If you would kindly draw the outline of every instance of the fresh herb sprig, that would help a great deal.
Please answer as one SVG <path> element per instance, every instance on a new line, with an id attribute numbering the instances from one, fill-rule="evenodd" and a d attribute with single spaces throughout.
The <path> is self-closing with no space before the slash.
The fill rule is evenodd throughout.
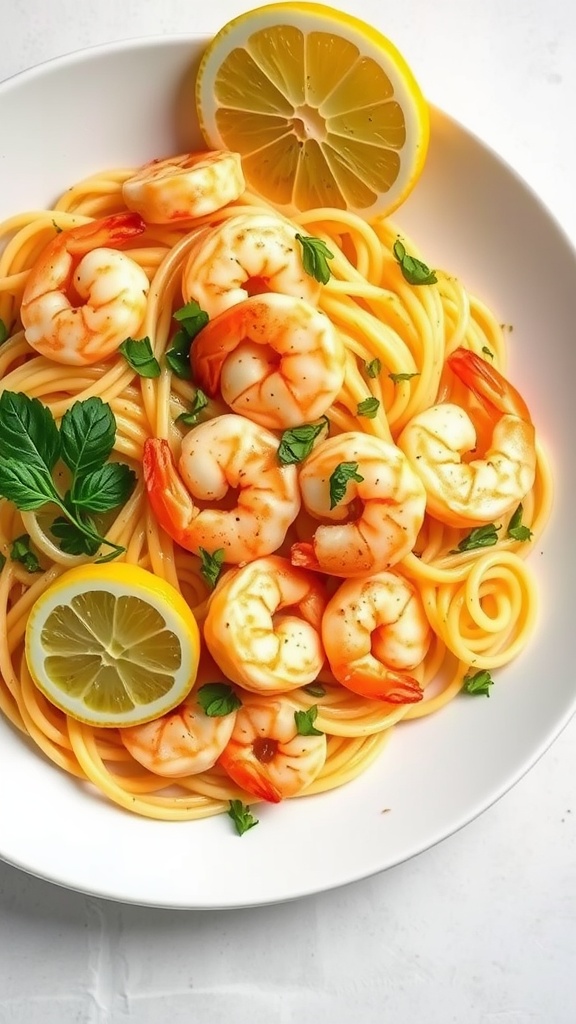
<path id="1" fill-rule="evenodd" d="M 223 717 L 237 710 L 242 706 L 242 702 L 230 685 L 222 682 L 216 682 L 205 684 L 198 689 L 197 696 L 198 703 L 204 712 L 208 717 Z"/>
<path id="2" fill-rule="evenodd" d="M 224 560 L 225 552 L 223 548 L 217 549 L 213 552 L 209 552 L 201 546 L 199 552 L 201 560 L 200 572 L 205 581 L 210 588 L 214 588 L 219 577 Z"/>
<path id="3" fill-rule="evenodd" d="M 330 509 L 333 509 L 342 499 L 346 493 L 347 483 L 351 480 L 357 482 L 361 482 L 365 479 L 358 472 L 359 464 L 356 462 L 342 462 L 337 465 L 329 479 Z"/>
<path id="4" fill-rule="evenodd" d="M 480 670 L 475 673 L 469 673 L 464 677 L 463 684 L 463 690 L 470 695 L 481 695 L 490 696 L 489 688 L 493 685 L 493 680 L 488 670 Z"/>
<path id="5" fill-rule="evenodd" d="M 156 378 L 160 376 L 161 372 L 160 364 L 153 354 L 150 338 L 147 336 L 141 339 L 126 338 L 119 347 L 119 350 L 132 370 L 142 377 L 147 378 Z"/>
<path id="6" fill-rule="evenodd" d="M 497 529 L 501 528 L 493 523 L 489 523 L 479 527 L 475 528 L 458 543 L 457 549 L 450 553 L 455 554 L 477 549 L 494 546 L 498 541 Z"/>
<path id="7" fill-rule="evenodd" d="M 36 399 L 21 393 L 5 391 L 0 397 L 0 495 L 13 502 L 20 511 L 35 511 L 47 505 L 55 506 L 62 514 L 54 520 L 53 535 L 61 541 L 61 549 L 70 553 L 94 555 L 103 544 L 112 550 L 101 561 L 117 557 L 124 549 L 99 534 L 91 514 L 107 512 L 124 503 L 132 492 L 136 481 L 135 473 L 127 465 L 108 462 L 116 437 L 116 422 L 110 406 L 97 397 L 77 402 L 64 414 L 59 429 L 49 408 Z M 60 459 L 67 467 L 71 476 L 69 491 L 62 495 L 55 483 L 54 471 Z"/>
<path id="8" fill-rule="evenodd" d="M 186 380 L 191 379 L 190 352 L 192 343 L 197 334 L 206 326 L 209 320 L 208 312 L 202 310 L 197 300 L 192 300 L 173 313 L 173 319 L 180 323 L 180 328 L 173 336 L 171 346 L 165 353 L 165 360 L 171 371 L 178 377 Z"/>
<path id="9" fill-rule="evenodd" d="M 429 285 L 437 282 L 436 272 L 430 269 L 426 264 L 407 253 L 405 246 L 398 238 L 393 247 L 393 253 L 400 266 L 403 275 L 406 281 L 412 285 Z"/>
<path id="10" fill-rule="evenodd" d="M 298 464 L 310 455 L 316 440 L 323 432 L 329 430 L 329 421 L 327 417 L 323 417 L 319 423 L 308 423 L 287 429 L 283 432 L 278 449 L 278 459 L 281 465 Z"/>
<path id="11" fill-rule="evenodd" d="M 372 395 L 357 404 L 357 415 L 371 419 L 376 417 L 380 406 L 380 401 Z"/>
<path id="12" fill-rule="evenodd" d="M 522 523 L 523 507 L 522 503 L 520 503 L 513 514 L 509 522 L 507 530 L 507 535 L 514 540 L 522 542 L 530 541 L 534 532 Z"/>
<path id="13" fill-rule="evenodd" d="M 249 807 L 240 800 L 236 799 L 229 801 L 229 809 L 227 813 L 232 820 L 239 836 L 241 836 L 247 831 L 258 824 L 259 820 L 252 815 Z"/>
<path id="14" fill-rule="evenodd" d="M 317 729 L 314 724 L 318 714 L 318 706 L 313 705 L 306 710 L 296 710 L 294 713 L 297 734 L 304 736 L 314 736 L 323 735 L 322 731 Z"/>
<path id="15" fill-rule="evenodd" d="M 10 557 L 12 561 L 16 561 L 22 563 L 27 572 L 32 574 L 40 571 L 41 567 L 36 553 L 32 550 L 30 538 L 28 534 L 23 534 L 12 541 L 10 549 Z"/>
<path id="16" fill-rule="evenodd" d="M 199 415 L 208 405 L 208 398 L 204 392 L 198 387 L 194 398 L 188 411 L 182 413 L 177 417 L 176 422 L 184 424 L 186 426 L 193 426 L 198 423 Z"/>
<path id="17" fill-rule="evenodd" d="M 302 247 L 302 263 L 305 272 L 319 282 L 323 284 L 327 284 L 331 276 L 331 270 L 327 261 L 334 258 L 334 255 L 323 240 L 312 236 L 303 236 L 297 232 L 295 237 L 300 243 Z"/>

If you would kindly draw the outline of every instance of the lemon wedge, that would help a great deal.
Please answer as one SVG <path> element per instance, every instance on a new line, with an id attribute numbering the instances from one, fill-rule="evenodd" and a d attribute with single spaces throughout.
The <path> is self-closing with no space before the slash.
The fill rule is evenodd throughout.
<path id="1" fill-rule="evenodd" d="M 36 600 L 28 620 L 25 641 L 26 660 L 33 680 L 48 700 L 75 719 L 99 727 L 122 727 L 145 722 L 160 716 L 180 703 L 192 688 L 196 677 L 200 647 L 199 631 L 195 618 L 181 594 L 168 583 L 142 568 L 124 563 L 83 565 L 67 571 Z"/>
<path id="2" fill-rule="evenodd" d="M 302 210 L 325 206 L 343 208 L 363 215 L 388 214 L 406 199 L 422 172 L 429 142 L 429 109 L 415 78 L 400 52 L 383 34 L 357 18 L 319 3 L 276 3 L 251 10 L 227 23 L 208 45 L 198 70 L 196 86 L 196 102 L 200 127 L 209 148 L 239 151 L 248 187 L 283 210 Z"/>

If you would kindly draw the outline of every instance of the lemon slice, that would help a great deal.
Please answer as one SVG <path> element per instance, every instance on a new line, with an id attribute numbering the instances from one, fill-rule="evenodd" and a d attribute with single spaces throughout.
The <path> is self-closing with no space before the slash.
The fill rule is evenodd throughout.
<path id="1" fill-rule="evenodd" d="M 361 20 L 320 3 L 277 3 L 252 10 L 226 23 L 208 46 L 197 73 L 196 100 L 200 127 L 209 148 L 239 151 L 248 187 L 284 210 L 331 206 L 365 215 L 388 214 L 408 196 L 423 170 L 429 139 L 429 108 L 405 59 L 385 36 Z"/>
<path id="2" fill-rule="evenodd" d="M 34 682 L 50 701 L 73 718 L 98 727 L 122 727 L 145 722 L 160 716 L 180 703 L 193 686 L 198 666 L 200 643 L 197 623 L 186 601 L 170 584 L 139 567 L 123 563 L 82 565 L 66 572 L 35 602 L 27 624 L 25 646 L 27 663 Z"/>

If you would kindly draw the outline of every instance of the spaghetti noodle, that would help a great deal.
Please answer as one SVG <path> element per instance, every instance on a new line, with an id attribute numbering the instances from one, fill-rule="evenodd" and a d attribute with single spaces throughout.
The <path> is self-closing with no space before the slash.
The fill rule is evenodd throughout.
<path id="1" fill-rule="evenodd" d="M 300 214 L 292 220 L 307 233 L 323 240 L 333 255 L 330 280 L 322 288 L 318 304 L 342 337 L 347 352 L 344 385 L 328 413 L 331 432 L 362 431 L 393 444 L 413 417 L 442 398 L 469 402 L 458 382 L 451 382 L 445 371 L 447 357 L 461 346 L 486 357 L 502 371 L 506 357 L 505 335 L 492 312 L 450 275 L 437 271 L 437 281 L 417 288 L 406 281 L 393 250 L 399 234 L 390 222 L 368 223 L 342 210 L 322 209 Z M 418 589 L 435 637 L 423 662 L 414 672 L 426 693 L 419 703 L 394 705 L 361 697 L 337 683 L 326 667 L 320 672 L 315 695 L 303 689 L 290 692 L 295 708 L 305 710 L 317 704 L 316 727 L 327 734 L 327 756 L 323 769 L 305 793 L 319 793 L 355 779 L 378 756 L 396 724 L 437 711 L 458 694 L 468 672 L 502 666 L 520 653 L 534 628 L 537 591 L 525 561 L 548 517 L 553 489 L 545 456 L 538 445 L 535 484 L 523 500 L 523 522 L 533 534 L 531 543 L 517 541 L 503 528 L 491 548 L 460 549 L 467 531 L 426 516 L 414 550 L 394 568 Z M 91 367 L 63 367 L 32 351 L 21 328 L 20 303 L 29 271 L 54 234 L 124 210 L 121 185 L 134 173 L 128 168 L 95 175 L 67 190 L 52 209 L 22 213 L 0 225 L 0 319 L 13 330 L 0 350 L 0 390 L 21 391 L 42 401 L 58 419 L 75 401 L 97 396 L 110 405 L 117 423 L 115 451 L 137 469 L 140 483 L 109 527 L 105 537 L 126 550 L 121 558 L 148 569 L 181 590 L 201 625 L 210 593 L 200 571 L 199 558 L 176 545 L 160 527 L 150 510 L 140 472 L 144 443 L 149 436 L 168 439 L 176 448 L 183 433 L 176 416 L 188 410 L 197 392 L 193 383 L 164 370 L 156 380 L 137 376 L 119 353 Z M 73 720 L 53 707 L 34 686 L 27 668 L 23 643 L 28 615 L 35 601 L 66 568 L 88 558 L 64 553 L 50 535 L 41 513 L 18 511 L 4 499 L 0 503 L 0 548 L 7 556 L 13 539 L 26 532 L 48 567 L 30 577 L 23 566 L 7 557 L 0 578 L 0 708 L 11 724 L 31 738 L 45 756 L 74 777 L 89 780 L 112 801 L 134 813 L 166 821 L 199 818 L 226 811 L 230 799 L 247 798 L 220 767 L 170 782 L 141 767 L 129 754 L 117 729 L 96 729 Z M 181 305 L 182 268 L 201 228 L 240 214 L 271 213 L 257 197 L 245 193 L 238 201 L 185 227 L 150 226 L 127 250 L 151 281 L 146 315 L 140 333 L 149 337 L 159 360 L 170 344 L 173 311 Z M 373 419 L 358 415 L 358 406 L 372 397 L 379 403 Z M 223 410 L 213 401 L 204 415 L 216 415 Z M 377 361 L 382 371 L 371 376 L 365 369 Z M 415 246 L 404 238 L 405 247 L 415 255 Z"/>

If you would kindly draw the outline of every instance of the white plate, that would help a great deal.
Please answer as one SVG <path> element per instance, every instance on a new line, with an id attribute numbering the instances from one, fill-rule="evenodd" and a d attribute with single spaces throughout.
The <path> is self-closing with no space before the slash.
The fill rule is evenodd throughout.
<path id="1" fill-rule="evenodd" d="M 398 727 L 378 763 L 358 780 L 333 793 L 258 809 L 260 825 L 239 839 L 221 818 L 189 823 L 162 823 L 136 818 L 109 804 L 47 762 L 4 722 L 0 722 L 0 857 L 32 873 L 77 890 L 129 902 L 179 908 L 218 908 L 265 904 L 329 889 L 388 868 L 427 848 L 471 820 L 514 784 L 555 738 L 576 708 L 571 642 L 576 578 L 570 549 L 575 501 L 571 434 L 574 421 L 576 257 L 564 236 L 534 195 L 494 154 L 448 117 L 434 111 L 431 148 L 425 172 L 409 202 L 396 214 L 397 223 L 416 240 L 430 265 L 448 267 L 497 311 L 502 322 L 510 323 L 511 376 L 526 396 L 553 459 L 557 493 L 553 519 L 530 559 L 538 577 L 541 605 L 537 632 L 525 656 L 498 674 L 490 700 L 461 697 L 431 718 Z M 99 169 L 132 164 L 197 145 L 192 89 L 195 63 L 204 43 L 183 37 L 116 44 L 59 59 L 17 77 L 0 87 L 0 122 L 5 141 L 1 157 L 0 217 L 47 204 L 70 184 Z"/>

